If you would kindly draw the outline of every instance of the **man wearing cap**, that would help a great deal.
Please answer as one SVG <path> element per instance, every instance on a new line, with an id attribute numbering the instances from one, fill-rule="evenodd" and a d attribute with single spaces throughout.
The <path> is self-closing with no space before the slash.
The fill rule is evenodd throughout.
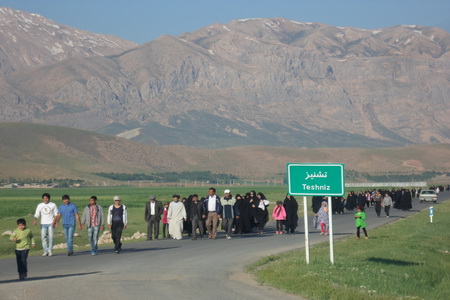
<path id="1" fill-rule="evenodd" d="M 214 239 L 217 237 L 217 228 L 218 224 L 222 211 L 222 206 L 219 198 L 216 194 L 216 189 L 212 187 L 209 190 L 209 195 L 205 199 L 205 211 L 207 214 L 207 219 L 205 224 L 207 229 L 209 233 L 209 237 L 207 238 Z"/>
<path id="2" fill-rule="evenodd" d="M 163 206 L 160 201 L 157 201 L 154 195 L 150 195 L 149 200 L 146 204 L 145 213 L 144 218 L 145 216 L 145 220 L 148 224 L 147 236 L 147 240 L 152 240 L 152 232 L 154 232 L 154 240 L 158 240 L 159 235 L 159 231 L 161 216 L 163 212 Z"/>
<path id="3" fill-rule="evenodd" d="M 226 237 L 227 239 L 231 239 L 232 229 L 233 225 L 234 217 L 239 218 L 239 209 L 237 204 L 236 203 L 236 199 L 231 195 L 231 191 L 227 188 L 224 192 L 224 196 L 222 197 L 220 201 L 223 208 L 222 209 L 222 226 L 226 233 Z"/>
<path id="4" fill-rule="evenodd" d="M 108 225 L 111 230 L 111 235 L 115 246 L 114 249 L 115 253 L 118 254 L 121 252 L 121 248 L 122 244 L 121 241 L 122 233 L 123 229 L 126 229 L 127 223 L 127 211 L 126 206 L 121 204 L 121 200 L 119 196 L 114 196 L 114 204 L 108 207 L 108 212 L 107 221 Z"/>

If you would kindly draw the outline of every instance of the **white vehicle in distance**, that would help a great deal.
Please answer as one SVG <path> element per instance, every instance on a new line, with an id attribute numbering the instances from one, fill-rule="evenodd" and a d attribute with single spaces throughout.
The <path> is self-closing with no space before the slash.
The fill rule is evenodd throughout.
<path id="1" fill-rule="evenodd" d="M 438 196 L 436 192 L 433 190 L 429 189 L 427 190 L 423 190 L 420 192 L 419 199 L 421 204 L 423 201 L 428 202 L 432 202 L 436 203 L 437 201 Z"/>

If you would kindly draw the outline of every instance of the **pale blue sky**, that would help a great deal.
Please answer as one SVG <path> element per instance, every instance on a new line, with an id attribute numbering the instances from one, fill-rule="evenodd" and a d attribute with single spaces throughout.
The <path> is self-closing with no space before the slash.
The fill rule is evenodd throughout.
<path id="1" fill-rule="evenodd" d="M 312 0 L 308 1 L 298 0 L 230 0 L 226 1 L 202 0 L 72 0 L 68 1 L 60 0 L 0 0 L 0 6 L 5 6 L 40 14 L 59 23 L 98 33 L 111 34 L 140 43 L 145 43 L 165 34 L 178 35 L 184 32 L 190 32 L 217 22 L 224 24 L 236 19 L 280 17 L 297 21 L 310 22 L 319 22 L 337 26 L 344 26 L 371 29 L 381 28 L 404 24 L 413 25 L 438 26 L 450 32 L 450 0 Z"/>

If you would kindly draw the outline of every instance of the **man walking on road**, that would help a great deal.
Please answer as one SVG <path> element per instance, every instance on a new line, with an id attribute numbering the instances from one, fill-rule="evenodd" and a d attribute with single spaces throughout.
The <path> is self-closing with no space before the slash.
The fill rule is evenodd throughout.
<path id="1" fill-rule="evenodd" d="M 104 218 L 103 209 L 101 205 L 97 205 L 97 197 L 91 195 L 89 205 L 86 206 L 83 212 L 81 224 L 88 228 L 88 240 L 91 246 L 91 255 L 96 255 L 98 246 L 98 239 L 99 231 L 104 229 Z"/>
<path id="2" fill-rule="evenodd" d="M 378 217 L 380 217 L 382 204 L 383 198 L 383 197 L 380 192 L 381 191 L 377 191 L 377 192 L 372 198 L 375 203 L 375 210 Z"/>
<path id="3" fill-rule="evenodd" d="M 202 240 L 204 233 L 204 229 L 202 220 L 205 218 L 205 212 L 203 203 L 199 201 L 198 197 L 195 193 L 192 197 L 192 201 L 190 205 L 189 216 L 190 221 L 191 219 L 192 229 L 192 240 L 196 240 L 197 238 L 196 229 L 199 228 L 200 237 Z"/>
<path id="4" fill-rule="evenodd" d="M 58 223 L 62 216 L 63 220 L 63 224 L 62 222 L 65 237 L 67 245 L 67 255 L 72 257 L 73 253 L 73 239 L 75 228 L 78 221 L 80 231 L 82 227 L 80 219 L 77 208 L 74 204 L 70 202 L 70 198 L 69 195 L 62 195 L 63 204 L 59 208 L 59 212 L 54 221 L 54 227 L 57 227 Z"/>
<path id="5" fill-rule="evenodd" d="M 183 203 L 179 201 L 180 197 L 179 195 L 173 195 L 173 202 L 170 203 L 168 212 L 167 216 L 169 223 L 169 233 L 172 238 L 176 240 L 181 240 L 183 231 L 183 223 L 187 218 L 185 207 Z"/>
<path id="6" fill-rule="evenodd" d="M 212 239 L 216 239 L 217 235 L 217 228 L 218 224 L 222 211 L 222 206 L 220 202 L 220 198 L 216 194 L 216 188 L 209 188 L 209 196 L 205 200 L 205 207 L 207 214 L 206 227 L 209 233 L 209 237 L 208 238 Z"/>
<path id="7" fill-rule="evenodd" d="M 121 250 L 122 243 L 121 242 L 122 232 L 127 226 L 127 210 L 126 206 L 121 204 L 121 200 L 119 196 L 114 196 L 114 204 L 109 206 L 108 210 L 108 214 L 107 221 L 108 225 L 111 230 L 111 234 L 114 244 L 114 250 L 116 254 L 120 254 Z"/>
<path id="8" fill-rule="evenodd" d="M 54 230 L 53 223 L 55 218 L 58 214 L 58 210 L 56 204 L 50 201 L 50 194 L 44 193 L 42 197 L 43 202 L 38 205 L 35 212 L 34 218 L 33 225 L 37 225 L 37 219 L 41 216 L 41 235 L 43 251 L 43 256 L 52 256 L 53 246 Z"/>
<path id="9" fill-rule="evenodd" d="M 154 240 L 158 240 L 159 235 L 159 231 L 161 216 L 163 213 L 163 206 L 160 201 L 157 201 L 154 195 L 150 195 L 149 200 L 146 204 L 145 213 L 145 220 L 148 224 L 147 236 L 147 240 L 152 240 L 152 232 L 154 232 Z"/>
<path id="10" fill-rule="evenodd" d="M 239 218 L 239 209 L 237 205 L 236 204 L 236 199 L 231 195 L 231 191 L 227 188 L 224 192 L 224 196 L 220 201 L 223 209 L 222 210 L 223 213 L 222 220 L 223 229 L 225 230 L 227 239 L 231 239 L 234 217 Z"/>
<path id="11" fill-rule="evenodd" d="M 382 207 L 383 205 L 386 215 L 386 217 L 389 218 L 389 212 L 391 207 L 393 203 L 393 201 L 391 197 L 390 197 L 388 193 L 386 193 L 384 199 L 383 197 L 383 202 Z"/>

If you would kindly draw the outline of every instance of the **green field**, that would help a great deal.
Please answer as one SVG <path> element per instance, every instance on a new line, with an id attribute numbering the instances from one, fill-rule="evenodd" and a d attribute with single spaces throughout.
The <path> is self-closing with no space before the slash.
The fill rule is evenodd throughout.
<path id="1" fill-rule="evenodd" d="M 371 299 L 449 299 L 450 291 L 450 247 L 448 230 L 450 226 L 450 201 L 436 204 L 433 223 L 429 222 L 428 211 L 423 211 L 417 214 L 371 231 L 369 240 L 355 240 L 354 235 L 344 239 L 336 240 L 334 245 L 335 259 L 335 265 L 329 265 L 329 243 L 323 243 L 312 248 L 311 252 L 313 258 L 308 266 L 305 262 L 305 251 L 301 250 L 267 257 L 248 268 L 257 278 L 260 283 L 311 299 L 346 299 L 350 300 Z"/>
<path id="2" fill-rule="evenodd" d="M 136 231 L 147 232 L 147 225 L 144 219 L 145 204 L 148 200 L 149 194 L 154 194 L 158 200 L 163 202 L 172 200 L 172 194 L 178 194 L 182 197 L 186 197 L 191 194 L 198 194 L 200 197 L 207 196 L 209 186 L 202 187 L 162 187 L 152 188 L 116 187 L 56 189 L 0 189 L 0 234 L 7 230 L 14 230 L 16 227 L 16 220 L 19 218 L 25 218 L 29 227 L 31 228 L 35 236 L 37 247 L 29 253 L 33 255 L 41 254 L 41 246 L 40 229 L 39 225 L 32 227 L 33 216 L 37 205 L 42 202 L 41 195 L 45 192 L 50 193 L 52 202 L 55 202 L 58 206 L 62 204 L 61 195 L 68 194 L 72 201 L 78 208 L 81 219 L 82 210 L 89 202 L 90 196 L 95 195 L 98 197 L 98 204 L 106 208 L 113 203 L 113 198 L 116 194 L 120 196 L 123 204 L 127 206 L 129 222 L 127 228 L 122 235 L 127 236 L 132 236 Z M 258 192 L 264 193 L 269 200 L 274 204 L 276 201 L 284 199 L 286 192 L 286 187 L 249 186 L 251 187 L 231 187 L 232 194 L 234 195 L 238 193 L 242 194 L 254 189 Z M 10 242 L 8 237 L 2 236 L 0 239 L 0 258 L 12 257 L 14 252 L 14 243 Z M 87 249 L 87 234 L 85 230 L 80 232 L 78 228 L 76 231 L 80 236 L 74 238 L 74 245 L 80 246 L 74 250 Z M 55 231 L 54 245 L 65 242 L 62 232 L 61 223 Z M 223 190 L 230 187 L 215 187 L 219 196 L 223 195 Z M 55 253 L 59 251 L 63 252 L 65 250 L 55 250 Z M 271 205 L 270 210 L 275 206 Z M 105 247 L 111 247 L 106 244 Z"/>

